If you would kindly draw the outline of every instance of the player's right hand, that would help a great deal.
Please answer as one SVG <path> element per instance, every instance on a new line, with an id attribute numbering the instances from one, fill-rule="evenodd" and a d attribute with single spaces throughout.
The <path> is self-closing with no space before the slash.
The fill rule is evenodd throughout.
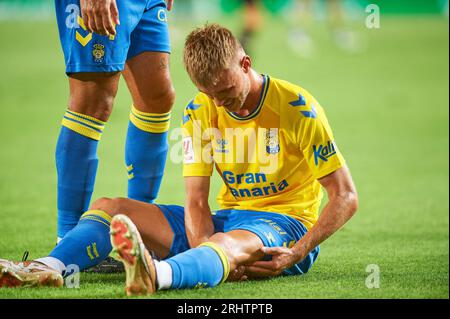
<path id="1" fill-rule="evenodd" d="M 240 266 L 235 269 L 235 270 L 230 272 L 228 277 L 226 281 L 231 282 L 244 281 L 248 279 L 247 275 L 245 275 L 245 266 Z"/>
<path id="2" fill-rule="evenodd" d="M 299 261 L 293 250 L 286 247 L 262 247 L 260 251 L 266 255 L 271 255 L 272 259 L 267 261 L 259 260 L 261 261 L 256 261 L 249 265 L 245 266 L 245 274 L 249 279 L 264 278 L 277 276 L 281 274 L 286 269 L 291 267 L 302 259 L 302 257 Z"/>
<path id="3" fill-rule="evenodd" d="M 94 32 L 101 35 L 116 35 L 115 26 L 120 24 L 118 10 L 116 0 L 80 0 L 82 18 L 85 25 L 89 32 Z"/>

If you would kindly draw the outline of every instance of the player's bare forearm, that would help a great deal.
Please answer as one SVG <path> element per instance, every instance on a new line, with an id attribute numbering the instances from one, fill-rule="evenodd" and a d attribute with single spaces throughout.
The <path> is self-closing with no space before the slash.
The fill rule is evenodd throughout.
<path id="1" fill-rule="evenodd" d="M 294 264 L 300 261 L 307 256 L 307 254 L 337 231 L 353 216 L 356 211 L 358 203 L 356 192 L 351 191 L 347 191 L 335 195 L 331 198 L 323 210 L 317 222 L 306 234 L 303 238 L 292 247 L 293 252 L 295 256 L 295 260 Z"/>
<path id="2" fill-rule="evenodd" d="M 185 177 L 186 191 L 185 218 L 185 227 L 188 240 L 190 247 L 196 247 L 203 242 L 207 241 L 209 237 L 213 234 L 214 230 L 211 214 L 211 212 L 208 201 L 209 194 L 210 178 L 208 177 Z"/>
<path id="3" fill-rule="evenodd" d="M 307 232 L 305 236 L 291 248 L 295 256 L 295 263 L 301 261 L 312 250 L 328 238 L 343 226 L 356 212 L 358 205 L 358 198 L 356 190 L 347 167 L 344 167 L 321 179 L 320 182 L 324 187 L 328 194 L 328 202 L 315 225 Z"/>
<path id="4" fill-rule="evenodd" d="M 208 240 L 209 237 L 213 234 L 214 230 L 211 214 L 210 207 L 202 203 L 193 203 L 185 207 L 185 225 L 187 237 L 191 248 L 197 247 L 200 244 Z"/>

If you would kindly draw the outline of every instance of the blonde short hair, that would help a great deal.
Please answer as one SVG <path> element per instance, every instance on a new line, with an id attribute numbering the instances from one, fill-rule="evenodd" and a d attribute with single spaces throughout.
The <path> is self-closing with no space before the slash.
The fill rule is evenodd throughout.
<path id="1" fill-rule="evenodd" d="M 231 31 L 217 24 L 208 24 L 202 27 L 197 28 L 190 33 L 187 37 L 184 50 L 183 61 L 186 69 L 192 81 L 197 84 L 208 86 L 216 82 L 220 72 L 229 68 L 239 52 L 243 50 L 241 45 L 238 40 L 234 37 Z"/>

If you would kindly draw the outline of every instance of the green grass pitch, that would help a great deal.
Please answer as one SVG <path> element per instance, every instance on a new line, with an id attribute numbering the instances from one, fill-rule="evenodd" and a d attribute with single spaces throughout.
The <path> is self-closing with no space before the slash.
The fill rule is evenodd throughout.
<path id="1" fill-rule="evenodd" d="M 316 55 L 308 59 L 300 59 L 289 48 L 285 37 L 288 27 L 269 18 L 254 48 L 254 66 L 258 71 L 297 83 L 312 92 L 325 108 L 339 146 L 351 169 L 360 197 L 360 210 L 346 226 L 322 245 L 318 260 L 307 275 L 290 278 L 286 277 L 254 282 L 229 283 L 210 289 L 159 292 L 149 298 L 449 298 L 449 251 L 448 142 L 448 20 L 437 17 L 382 18 L 381 29 L 360 29 L 368 45 L 366 52 L 350 55 L 336 48 L 331 42 L 325 26 L 320 23 L 314 31 Z M 55 243 L 56 231 L 56 176 L 54 160 L 54 150 L 62 116 L 66 108 L 68 89 L 55 22 L 0 22 L 0 258 L 20 259 L 25 250 L 30 251 L 30 259 L 46 255 Z M 126 175 L 123 152 L 127 119 L 131 100 L 122 81 L 114 111 L 104 133 L 99 149 L 100 163 L 94 196 L 126 196 Z M 81 274 L 80 289 L 0 289 L 0 298 L 124 298 L 124 275 L 103 275 Z M 196 91 L 184 71 L 181 62 L 182 41 L 191 26 L 178 24 L 173 32 L 173 50 L 171 70 L 177 94 L 172 128 L 180 122 L 182 109 Z M 184 191 L 181 180 L 181 165 L 168 163 L 158 202 L 182 204 Z M 371 264 L 379 265 L 380 272 L 380 288 L 366 288 L 366 267 Z M 234 30 L 238 29 L 235 20 L 224 20 Z M 218 190 L 220 182 L 215 176 L 213 192 Z"/>

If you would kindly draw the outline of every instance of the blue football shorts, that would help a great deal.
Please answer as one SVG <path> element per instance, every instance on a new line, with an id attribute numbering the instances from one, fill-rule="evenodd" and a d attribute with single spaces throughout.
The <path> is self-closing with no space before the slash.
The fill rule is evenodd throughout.
<path id="1" fill-rule="evenodd" d="M 80 0 L 55 0 L 55 7 L 60 39 L 65 59 L 66 73 L 91 72 L 111 72 L 122 71 L 127 60 L 145 51 L 162 52 L 170 53 L 169 31 L 167 21 L 166 2 L 162 0 L 121 0 L 117 1 L 120 25 L 116 26 L 116 33 L 114 37 L 98 35 L 87 31 L 81 18 Z"/>
<path id="2" fill-rule="evenodd" d="M 286 215 L 268 212 L 243 210 L 219 210 L 214 212 L 212 216 L 215 232 L 228 232 L 232 230 L 247 230 L 257 235 L 262 240 L 264 247 L 278 247 L 282 246 L 291 247 L 305 235 L 307 231 L 306 227 L 299 221 Z M 184 207 L 175 205 L 157 205 L 163 213 L 175 234 L 168 258 L 190 249 L 187 237 L 184 222 Z M 321 247 L 318 246 L 307 255 L 305 259 L 292 267 L 284 271 L 283 275 L 291 275 L 304 274 L 311 268 L 319 253 Z M 270 260 L 270 256 L 266 256 L 263 260 Z"/>

